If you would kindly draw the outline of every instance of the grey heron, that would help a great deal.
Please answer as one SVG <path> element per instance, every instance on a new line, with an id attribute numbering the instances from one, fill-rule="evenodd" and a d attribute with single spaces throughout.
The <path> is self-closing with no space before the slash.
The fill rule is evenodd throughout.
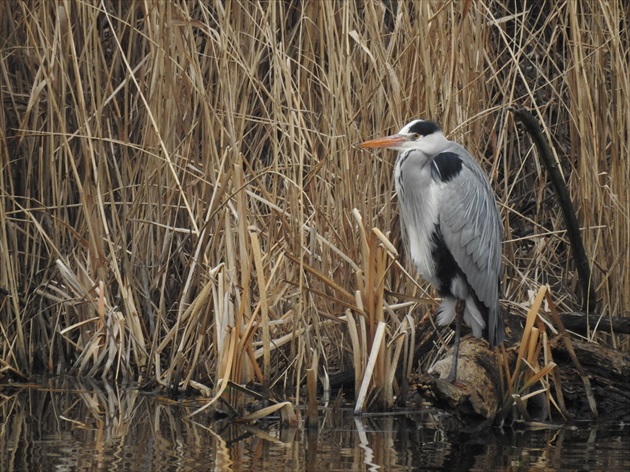
<path id="1" fill-rule="evenodd" d="M 439 291 L 442 299 L 437 315 L 438 324 L 444 326 L 456 321 L 455 337 L 451 367 L 447 380 L 455 382 L 457 374 L 457 363 L 462 321 L 471 328 L 477 338 L 484 337 L 494 347 L 504 342 L 505 332 L 499 309 L 499 290 L 501 267 L 501 222 L 494 194 L 484 171 L 468 151 L 461 145 L 447 139 L 438 125 L 432 121 L 414 120 L 402 128 L 397 134 L 360 143 L 361 148 L 387 148 L 399 151 L 395 165 L 394 178 L 399 205 L 401 229 L 408 255 L 420 275 Z"/>

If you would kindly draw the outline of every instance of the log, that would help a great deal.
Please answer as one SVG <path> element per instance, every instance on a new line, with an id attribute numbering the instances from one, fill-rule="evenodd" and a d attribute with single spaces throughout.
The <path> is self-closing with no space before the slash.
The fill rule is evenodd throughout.
<path id="1" fill-rule="evenodd" d="M 450 371 L 452 359 L 452 349 L 426 373 L 419 373 L 412 377 L 411 382 L 416 388 L 425 403 L 430 403 L 433 407 L 441 409 L 449 413 L 447 424 L 453 427 L 455 431 L 470 433 L 483 430 L 492 425 L 502 402 L 502 392 L 499 365 L 496 360 L 495 353 L 486 341 L 469 336 L 463 339 L 460 344 L 457 377 L 457 381 L 452 383 L 445 380 Z"/>
<path id="2" fill-rule="evenodd" d="M 573 358 L 563 338 L 567 333 L 550 341 L 552 361 L 556 363 L 554 378 L 558 379 L 564 401 L 566 419 L 593 419 L 593 411 L 586 390 L 588 386 L 600 417 L 620 421 L 630 421 L 630 354 L 599 344 L 584 341 L 572 336 Z M 467 335 L 463 340 L 460 355 L 460 368 L 456 385 L 446 384 L 438 378 L 439 372 L 448 372 L 451 354 L 447 352 L 442 360 L 437 363 L 433 373 L 416 373 L 409 382 L 417 391 L 423 405 L 429 404 L 444 411 L 456 430 L 472 432 L 482 429 L 492 423 L 497 410 L 501 388 L 494 351 L 490 350 L 486 342 Z M 516 341 L 510 345 L 508 340 L 508 361 L 511 373 L 514 368 L 514 361 L 521 336 L 516 319 L 510 321 L 510 339 Z M 529 411 L 532 422 L 545 415 L 547 406 L 541 396 L 531 398 L 525 407 Z M 561 317 L 563 322 L 568 319 L 567 327 L 575 328 L 574 319 L 585 326 L 585 317 L 577 314 Z M 625 326 L 617 319 L 612 319 L 613 329 Z M 602 318 L 599 328 L 609 327 Z M 551 416 L 556 419 L 562 419 L 557 412 Z M 417 346 L 418 350 L 426 351 L 426 346 Z M 576 365 L 575 358 L 579 361 L 581 373 Z"/>
<path id="3" fill-rule="evenodd" d="M 605 418 L 628 421 L 630 417 L 630 353 L 573 338 L 572 342 L 577 357 L 589 376 L 592 389 L 601 416 Z M 564 343 L 558 342 L 553 347 L 554 358 L 558 364 L 561 375 L 565 399 L 567 406 L 575 417 L 585 417 L 588 413 L 589 407 L 579 375 L 570 359 Z"/>
<path id="4" fill-rule="evenodd" d="M 565 328 L 572 331 L 583 335 L 587 334 L 588 329 L 592 330 L 597 326 L 598 331 L 608 333 L 612 332 L 616 334 L 630 334 L 630 317 L 606 317 L 598 315 L 592 313 L 587 317 L 586 313 L 578 312 L 572 313 L 564 313 L 560 315 Z"/>

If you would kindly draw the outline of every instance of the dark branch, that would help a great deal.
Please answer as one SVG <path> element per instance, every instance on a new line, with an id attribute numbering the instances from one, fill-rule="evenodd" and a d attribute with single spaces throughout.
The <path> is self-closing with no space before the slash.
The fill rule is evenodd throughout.
<path id="1" fill-rule="evenodd" d="M 509 108 L 523 124 L 534 141 L 556 191 L 564 217 L 569 239 L 575 259 L 582 290 L 582 310 L 588 313 L 595 311 L 596 296 L 594 288 L 591 282 L 590 268 L 583 244 L 577 219 L 573 209 L 568 189 L 557 166 L 550 147 L 536 119 L 530 112 L 523 108 L 517 109 Z"/>
<path id="2" fill-rule="evenodd" d="M 597 326 L 598 331 L 610 333 L 611 331 L 615 334 L 630 334 L 630 318 L 624 317 L 611 317 L 605 316 L 598 320 L 594 320 L 595 316 L 592 312 L 589 320 L 585 313 L 565 313 L 560 316 L 565 327 L 569 330 L 585 335 L 589 330 L 591 331 Z"/>

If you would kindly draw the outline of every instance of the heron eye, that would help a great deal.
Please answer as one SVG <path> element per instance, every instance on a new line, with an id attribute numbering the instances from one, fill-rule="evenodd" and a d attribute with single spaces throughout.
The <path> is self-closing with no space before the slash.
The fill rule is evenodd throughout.
<path id="1" fill-rule="evenodd" d="M 414 141 L 420 138 L 420 134 L 418 133 L 413 133 L 411 137 Z"/>

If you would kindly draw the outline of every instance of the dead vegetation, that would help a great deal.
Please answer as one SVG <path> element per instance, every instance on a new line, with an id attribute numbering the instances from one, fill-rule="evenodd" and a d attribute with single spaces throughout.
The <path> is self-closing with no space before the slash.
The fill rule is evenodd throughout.
<path id="1" fill-rule="evenodd" d="M 240 410 L 247 396 L 231 385 L 260 384 L 263 390 L 302 403 L 307 370 L 316 368 L 321 378 L 354 364 L 359 409 L 374 403 L 386 407 L 400 391 L 395 366 L 413 369 L 414 321 L 437 306 L 425 284 L 404 267 L 391 179 L 394 153 L 360 153 L 353 144 L 396 129 L 415 116 L 439 120 L 446 132 L 474 152 L 490 175 L 505 223 L 503 307 L 523 319 L 540 285 L 550 285 L 559 311 L 576 311 L 582 304 L 562 215 L 531 140 L 514 121 L 508 107 L 525 106 L 539 119 L 570 189 L 591 268 L 598 317 L 627 316 L 630 303 L 630 167 L 627 162 L 630 136 L 629 6 L 620 0 L 593 2 L 380 2 L 204 2 L 193 0 L 166 2 L 30 1 L 0 2 L 1 41 L 0 186 L 0 376 L 15 377 L 44 372 L 148 382 L 174 390 L 196 390 Z M 588 338 L 627 350 L 627 338 L 598 330 L 596 317 Z"/>

